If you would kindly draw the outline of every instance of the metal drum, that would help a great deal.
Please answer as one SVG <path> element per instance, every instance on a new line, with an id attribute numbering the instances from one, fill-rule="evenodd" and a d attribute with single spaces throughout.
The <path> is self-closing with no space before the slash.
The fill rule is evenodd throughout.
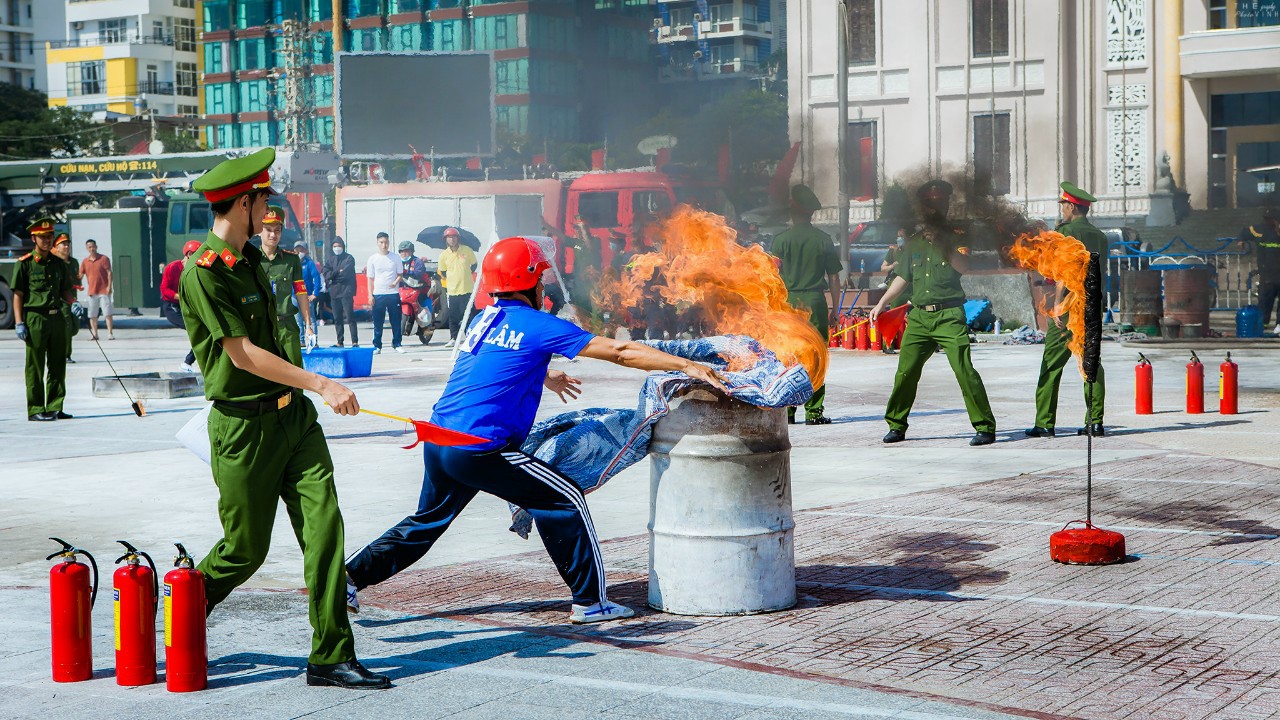
<path id="1" fill-rule="evenodd" d="M 649 605 L 665 612 L 690 615 L 739 615 L 781 610 L 794 606 L 796 598 L 788 433 L 784 409 L 762 409 L 731 399 L 709 389 L 696 388 L 672 400 L 670 413 L 656 424 L 651 444 L 651 485 Z"/>
<path id="2" fill-rule="evenodd" d="M 1212 294 L 1210 282 L 1213 272 L 1211 268 L 1200 266 L 1164 270 L 1164 316 L 1181 321 L 1184 337 L 1194 336 L 1195 331 L 1188 335 L 1188 326 L 1199 326 L 1202 336 L 1208 332 Z"/>
<path id="3" fill-rule="evenodd" d="M 1120 323 L 1134 326 L 1138 331 L 1153 335 L 1159 333 L 1159 319 L 1161 315 L 1161 273 L 1157 270 L 1132 270 L 1122 267 L 1120 275 L 1121 294 L 1120 313 Z"/>

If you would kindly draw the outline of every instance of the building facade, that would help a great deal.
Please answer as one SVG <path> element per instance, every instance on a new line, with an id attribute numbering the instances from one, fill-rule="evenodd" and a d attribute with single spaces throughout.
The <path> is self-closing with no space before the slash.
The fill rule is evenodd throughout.
<path id="1" fill-rule="evenodd" d="M 131 116 L 197 117 L 200 113 L 198 101 L 197 52 L 195 0 L 67 0 L 60 39 L 45 42 L 50 106 L 67 106 L 115 119 Z"/>
<path id="2" fill-rule="evenodd" d="M 844 157 L 853 219 L 871 219 L 886 186 L 896 180 L 913 181 L 925 176 L 964 173 L 976 186 L 1024 205 L 1029 216 L 1054 217 L 1058 182 L 1066 178 L 1097 194 L 1096 216 L 1134 222 L 1148 216 L 1152 192 L 1167 186 L 1166 175 L 1189 194 L 1194 208 L 1231 207 L 1263 203 L 1249 170 L 1278 162 L 1280 119 L 1280 27 L 1275 0 L 1100 0 L 1094 3 L 1065 0 L 848 0 L 848 117 Z M 791 2 L 788 7 L 789 115 L 792 138 L 803 143 L 798 172 L 833 207 L 838 201 L 837 3 Z"/>
<path id="3" fill-rule="evenodd" d="M 650 14 L 647 0 L 311 0 L 202 0 L 202 64 L 207 145 L 212 148 L 281 144 L 299 100 L 288 98 L 278 76 L 304 73 L 302 144 L 327 146 L 334 143 L 334 52 L 417 52 L 492 51 L 496 78 L 495 110 L 498 136 L 533 143 L 603 137 L 611 118 L 625 116 L 651 67 L 646 40 Z M 393 112 L 395 92 L 413 92 L 413 78 L 388 78 L 388 110 Z M 294 32 L 281 30 L 288 20 Z M 300 54 L 285 45 L 304 48 Z M 334 9 L 342 11 L 335 24 Z"/>
<path id="4" fill-rule="evenodd" d="M 659 82 L 670 86 L 667 90 L 669 94 L 691 93 L 706 99 L 718 97 L 733 90 L 758 86 L 763 69 L 774 48 L 774 10 L 779 0 L 656 0 L 651 40 L 657 52 Z"/>
<path id="5" fill-rule="evenodd" d="M 62 31 L 63 0 L 12 0 L 0 5 L 0 82 L 5 82 L 26 88 L 43 91 L 47 88 L 45 68 L 45 39 L 60 36 Z"/>

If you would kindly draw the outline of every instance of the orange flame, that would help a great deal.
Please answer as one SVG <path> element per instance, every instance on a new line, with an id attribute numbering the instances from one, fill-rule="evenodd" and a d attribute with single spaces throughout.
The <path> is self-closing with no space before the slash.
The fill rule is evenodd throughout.
<path id="1" fill-rule="evenodd" d="M 787 301 L 787 291 L 770 256 L 758 247 L 742 248 L 736 241 L 736 233 L 720 216 L 681 205 L 670 217 L 648 228 L 659 242 L 657 251 L 635 255 L 620 277 L 605 272 L 593 296 L 599 306 L 615 312 L 640 307 L 647 291 L 655 289 L 666 303 L 682 308 L 698 307 L 715 334 L 745 334 L 756 339 L 787 365 L 802 364 L 816 389 L 824 383 L 828 360 L 827 345 L 809 321 L 809 311 L 794 309 Z M 730 370 L 745 369 L 753 359 L 731 359 Z"/>
<path id="2" fill-rule="evenodd" d="M 1043 299 L 1039 308 L 1042 313 L 1055 318 L 1068 314 L 1067 328 L 1071 334 L 1067 349 L 1082 363 L 1084 339 L 1084 305 L 1085 301 L 1084 282 L 1091 254 L 1080 241 L 1053 231 L 1045 231 L 1037 234 L 1026 234 L 1019 237 L 1010 251 L 1010 257 L 1022 267 L 1035 271 L 1063 286 L 1065 290 L 1062 301 L 1049 309 Z"/>

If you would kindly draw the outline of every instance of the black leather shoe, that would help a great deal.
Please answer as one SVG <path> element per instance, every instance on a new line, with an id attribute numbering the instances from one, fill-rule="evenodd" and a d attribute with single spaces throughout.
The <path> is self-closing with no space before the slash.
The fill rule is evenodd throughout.
<path id="1" fill-rule="evenodd" d="M 1105 433 L 1104 426 L 1099 423 L 1079 429 L 1076 434 L 1079 436 L 1084 436 L 1089 434 L 1089 428 L 1092 427 L 1092 435 L 1095 437 L 1104 437 Z"/>
<path id="2" fill-rule="evenodd" d="M 995 433 L 981 432 L 977 432 L 968 444 L 971 446 L 981 446 L 991 444 L 995 442 L 996 438 Z"/>
<path id="3" fill-rule="evenodd" d="M 39 413 L 28 416 L 29 421 L 52 421 L 56 420 L 56 415 L 51 413 Z"/>
<path id="4" fill-rule="evenodd" d="M 1045 437 L 1055 437 L 1055 432 L 1054 428 L 1045 428 L 1037 426 L 1024 431 L 1025 436 L 1034 438 Z"/>
<path id="5" fill-rule="evenodd" d="M 334 686 L 349 689 L 388 689 L 392 687 L 390 679 L 386 676 L 373 673 L 360 664 L 358 660 L 328 665 L 319 665 L 307 664 L 306 681 L 308 686 Z"/>
<path id="6" fill-rule="evenodd" d="M 804 425 L 820 425 L 831 424 L 832 420 L 825 416 L 820 415 L 812 418 L 806 418 Z"/>
<path id="7" fill-rule="evenodd" d="M 905 431 L 892 429 L 882 438 L 882 442 L 886 444 L 901 442 L 906 439 Z"/>
<path id="8" fill-rule="evenodd" d="M 58 411 L 55 415 L 56 419 L 61 420 L 69 419 L 73 419 L 75 417 L 68 413 L 62 411 Z"/>
<path id="9" fill-rule="evenodd" d="M 71 358 L 67 357 L 69 358 L 66 358 L 66 362 L 69 364 L 77 364 L 75 360 Z"/>

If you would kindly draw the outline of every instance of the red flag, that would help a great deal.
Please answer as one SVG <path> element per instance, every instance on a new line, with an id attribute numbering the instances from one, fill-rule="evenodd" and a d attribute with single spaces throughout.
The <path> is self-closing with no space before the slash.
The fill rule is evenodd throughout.
<path id="1" fill-rule="evenodd" d="M 911 304 L 905 304 L 900 307 L 885 311 L 879 314 L 877 318 L 876 328 L 883 342 L 887 344 L 897 337 L 906 324 L 906 317 Z"/>
<path id="2" fill-rule="evenodd" d="M 486 439 L 435 425 L 429 422 L 411 420 L 416 432 L 416 441 L 403 449 L 413 449 L 420 443 L 424 442 L 444 447 L 474 445 L 488 442 Z"/>

